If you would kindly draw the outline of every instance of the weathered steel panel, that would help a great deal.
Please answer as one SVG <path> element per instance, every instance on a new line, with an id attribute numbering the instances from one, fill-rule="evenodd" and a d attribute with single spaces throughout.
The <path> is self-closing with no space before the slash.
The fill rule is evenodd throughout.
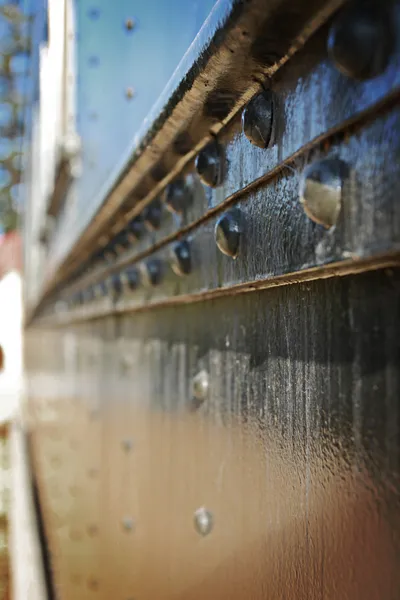
<path id="1" fill-rule="evenodd" d="M 31 406 L 43 401 L 43 381 L 49 398 L 34 419 L 33 448 L 42 481 L 43 502 L 52 516 L 51 533 L 59 553 L 54 553 L 55 576 L 60 578 L 60 598 L 86 598 L 95 589 L 97 597 L 184 598 L 311 598 L 396 599 L 400 591 L 398 566 L 399 380 L 400 345 L 397 326 L 400 304 L 400 281 L 398 271 L 387 271 L 288 286 L 203 303 L 108 319 L 53 333 L 34 329 L 27 336 L 27 352 L 36 354 L 36 364 L 31 366 Z M 195 531 L 195 512 L 203 506 L 212 513 L 213 528 L 204 538 Z M 204 369 L 208 376 L 208 390 L 202 402 L 193 402 L 192 378 Z"/>

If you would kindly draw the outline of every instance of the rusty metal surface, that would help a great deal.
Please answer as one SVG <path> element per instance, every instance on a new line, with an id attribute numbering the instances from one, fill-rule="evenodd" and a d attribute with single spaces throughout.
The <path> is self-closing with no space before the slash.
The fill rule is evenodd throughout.
<path id="1" fill-rule="evenodd" d="M 396 600 L 400 592 L 398 563 L 399 549 L 399 328 L 400 280 L 398 270 L 373 273 L 274 289 L 198 304 L 122 317 L 112 317 L 58 331 L 31 329 L 26 339 L 33 448 L 50 543 L 55 578 L 60 599 L 110 598 L 238 598 Z M 200 401 L 193 402 L 193 378 L 203 370 L 209 377 Z"/>

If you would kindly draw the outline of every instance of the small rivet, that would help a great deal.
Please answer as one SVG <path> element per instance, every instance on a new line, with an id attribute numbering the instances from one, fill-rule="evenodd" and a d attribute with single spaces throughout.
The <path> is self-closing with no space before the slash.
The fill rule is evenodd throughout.
<path id="1" fill-rule="evenodd" d="M 127 227 L 127 232 L 130 237 L 135 241 L 141 239 L 145 231 L 145 227 L 143 219 L 139 216 L 137 217 L 136 217 L 130 221 Z"/>
<path id="2" fill-rule="evenodd" d="M 89 525 L 87 530 L 88 534 L 90 537 L 94 537 L 98 532 L 98 528 L 96 525 L 92 524 L 90 525 Z"/>
<path id="3" fill-rule="evenodd" d="M 206 146 L 198 155 L 195 162 L 197 171 L 201 180 L 207 185 L 212 187 L 216 187 L 222 184 L 224 176 L 224 155 L 222 147 L 215 141 L 213 141 Z"/>
<path id="4" fill-rule="evenodd" d="M 119 233 L 116 237 L 114 245 L 115 251 L 119 254 L 124 251 L 128 250 L 131 244 L 131 241 L 129 237 L 128 232 L 125 230 Z"/>
<path id="5" fill-rule="evenodd" d="M 130 517 L 124 517 L 122 520 L 122 526 L 125 531 L 132 531 L 134 527 L 134 520 Z"/>
<path id="6" fill-rule="evenodd" d="M 197 409 L 207 398 L 209 393 L 209 376 L 206 370 L 202 370 L 192 378 L 192 382 L 191 389 L 193 409 Z"/>
<path id="7" fill-rule="evenodd" d="M 273 141 L 274 104 L 274 97 L 272 91 L 266 91 L 259 94 L 252 99 L 243 110 L 242 117 L 242 124 L 243 132 L 252 144 L 264 149 L 270 146 Z"/>
<path id="8" fill-rule="evenodd" d="M 146 278 L 149 284 L 153 286 L 157 286 L 162 282 L 164 274 L 163 264 L 160 259 L 149 259 L 145 264 L 145 272 Z"/>
<path id="9" fill-rule="evenodd" d="M 196 531 L 202 536 L 206 536 L 211 533 L 214 524 L 213 517 L 212 513 L 204 507 L 202 507 L 195 511 L 194 518 L 194 523 Z"/>
<path id="10" fill-rule="evenodd" d="M 166 194 L 166 205 L 169 210 L 174 213 L 181 214 L 187 206 L 191 203 L 192 197 L 191 193 L 184 180 L 180 179 L 170 184 L 167 189 Z"/>
<path id="11" fill-rule="evenodd" d="M 191 272 L 192 268 L 191 251 L 190 244 L 186 239 L 177 243 L 173 246 L 172 253 L 171 266 L 174 272 L 178 275 L 183 276 L 188 274 Z"/>
<path id="12" fill-rule="evenodd" d="M 114 299 L 117 300 L 121 294 L 123 288 L 121 278 L 119 273 L 118 273 L 111 275 L 111 286 L 113 291 Z"/>
<path id="13" fill-rule="evenodd" d="M 88 581 L 88 587 L 93 591 L 97 591 L 99 587 L 99 584 L 97 580 L 93 578 L 90 578 Z"/>
<path id="14" fill-rule="evenodd" d="M 135 25 L 135 21 L 133 19 L 129 18 L 130 19 L 126 19 L 125 24 L 126 29 L 129 31 L 133 30 L 133 29 Z"/>
<path id="15" fill-rule="evenodd" d="M 334 226 L 337 222 L 341 207 L 343 181 L 347 173 L 347 165 L 341 160 L 336 158 L 319 160 L 308 166 L 304 171 L 301 177 L 299 189 L 300 201 L 308 217 L 315 222 L 322 225 L 327 228 Z"/>
<path id="16" fill-rule="evenodd" d="M 146 227 L 151 231 L 157 230 L 161 227 L 162 215 L 163 210 L 161 200 L 157 199 L 150 204 L 144 211 L 143 216 Z"/>
<path id="17" fill-rule="evenodd" d="M 117 252 L 115 248 L 113 243 L 110 243 L 104 248 L 103 253 L 104 260 L 108 263 L 114 262 L 117 256 Z"/>
<path id="18" fill-rule="evenodd" d="M 96 296 L 101 297 L 103 297 L 107 295 L 108 291 L 107 285 L 105 281 L 98 283 L 96 287 Z"/>
<path id="19" fill-rule="evenodd" d="M 125 94 L 128 100 L 133 98 L 135 93 L 133 88 L 132 87 L 128 87 L 126 90 Z"/>
<path id="20" fill-rule="evenodd" d="M 217 246 L 222 253 L 233 258 L 237 257 L 239 250 L 240 240 L 242 231 L 241 224 L 241 212 L 237 209 L 233 209 L 225 213 L 218 219 L 215 228 L 215 237 Z"/>
<path id="21" fill-rule="evenodd" d="M 132 266 L 130 267 L 129 267 L 124 271 L 123 276 L 130 290 L 133 291 L 137 289 L 139 287 L 141 279 L 139 269 L 133 266 Z"/>
<path id="22" fill-rule="evenodd" d="M 130 452 L 133 446 L 133 441 L 130 439 L 124 439 L 122 442 L 122 447 L 125 452 Z"/>
<path id="23" fill-rule="evenodd" d="M 336 18 L 331 27 L 328 39 L 328 52 L 336 67 L 345 75 L 360 80 L 373 78 L 383 72 L 387 65 L 393 48 L 393 29 L 389 12 L 383 3 L 359 1 L 345 8 Z"/>

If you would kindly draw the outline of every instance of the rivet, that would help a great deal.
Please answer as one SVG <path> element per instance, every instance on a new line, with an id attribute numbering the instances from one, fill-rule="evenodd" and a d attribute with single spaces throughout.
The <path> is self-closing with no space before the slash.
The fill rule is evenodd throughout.
<path id="1" fill-rule="evenodd" d="M 245 135 L 252 144 L 264 149 L 270 146 L 273 140 L 274 106 L 274 97 L 272 91 L 266 91 L 257 95 L 247 104 L 242 113 L 242 127 Z"/>
<path id="2" fill-rule="evenodd" d="M 104 259 L 107 263 L 113 262 L 117 257 L 117 252 L 115 248 L 113 243 L 109 243 L 104 249 L 102 254 Z"/>
<path id="3" fill-rule="evenodd" d="M 174 272 L 178 275 L 183 276 L 188 274 L 191 272 L 192 268 L 191 250 L 190 243 L 186 240 L 184 240 L 179 242 L 174 245 L 172 251 L 171 266 Z"/>
<path id="4" fill-rule="evenodd" d="M 97 591 L 99 587 L 99 584 L 97 580 L 93 578 L 90 578 L 88 581 L 88 587 L 93 591 Z"/>
<path id="5" fill-rule="evenodd" d="M 233 209 L 220 216 L 215 227 L 215 237 L 217 246 L 222 253 L 233 258 L 237 257 L 239 250 L 240 240 L 242 232 L 241 221 L 241 212 L 237 209 Z"/>
<path id="6" fill-rule="evenodd" d="M 88 534 L 90 537 L 94 537 L 98 532 L 98 528 L 96 525 L 92 524 L 88 526 L 87 530 Z"/>
<path id="7" fill-rule="evenodd" d="M 134 527 L 134 520 L 130 517 L 124 517 L 122 520 L 122 526 L 125 531 L 132 531 Z"/>
<path id="8" fill-rule="evenodd" d="M 308 217 L 315 222 L 322 225 L 327 228 L 334 226 L 337 222 L 341 207 L 343 181 L 347 174 L 347 165 L 339 159 L 335 158 L 319 160 L 308 166 L 304 171 L 301 177 L 299 189 L 300 201 Z"/>
<path id="9" fill-rule="evenodd" d="M 145 264 L 145 272 L 146 278 L 149 284 L 153 286 L 157 286 L 162 282 L 164 274 L 163 262 L 159 259 L 149 259 Z"/>
<path id="10" fill-rule="evenodd" d="M 222 184 L 224 176 L 224 155 L 222 147 L 215 140 L 206 146 L 198 155 L 195 162 L 197 171 L 201 180 L 207 185 L 212 187 L 216 187 Z"/>
<path id="11" fill-rule="evenodd" d="M 141 279 L 139 269 L 133 266 L 129 267 L 124 271 L 123 276 L 130 290 L 134 291 L 135 290 L 139 287 Z"/>
<path id="12" fill-rule="evenodd" d="M 116 238 L 114 245 L 115 250 L 118 254 L 125 251 L 129 248 L 131 244 L 131 240 L 130 239 L 127 231 L 126 230 L 119 233 Z"/>
<path id="13" fill-rule="evenodd" d="M 135 25 L 135 21 L 133 19 L 129 18 L 130 19 L 126 19 L 125 24 L 126 29 L 129 31 L 133 30 L 133 29 Z"/>
<path id="14" fill-rule="evenodd" d="M 166 205 L 169 210 L 174 213 L 181 214 L 184 210 L 192 201 L 192 196 L 188 187 L 183 179 L 179 179 L 170 184 L 167 189 L 166 194 Z"/>
<path id="15" fill-rule="evenodd" d="M 107 285 L 105 281 L 101 281 L 103 282 L 98 283 L 95 288 L 97 298 L 98 297 L 103 297 L 107 295 L 108 291 Z"/>
<path id="16" fill-rule="evenodd" d="M 204 507 L 202 507 L 195 511 L 194 518 L 194 523 L 196 531 L 202 536 L 206 536 L 211 533 L 214 523 L 213 516 L 211 512 Z"/>
<path id="17" fill-rule="evenodd" d="M 145 227 L 143 219 L 139 216 L 137 217 L 136 217 L 130 221 L 127 227 L 127 232 L 129 236 L 134 239 L 131 241 L 136 241 L 142 238 L 143 235 L 145 231 Z"/>
<path id="18" fill-rule="evenodd" d="M 117 273 L 111 276 L 111 287 L 113 291 L 114 299 L 117 300 L 120 295 L 121 295 L 123 287 L 120 275 L 121 274 Z"/>
<path id="19" fill-rule="evenodd" d="M 191 388 L 192 400 L 193 409 L 195 410 L 207 399 L 209 392 L 209 376 L 206 370 L 202 370 L 193 377 Z"/>
<path id="20" fill-rule="evenodd" d="M 124 439 L 122 442 L 122 447 L 125 452 L 130 452 L 133 446 L 133 443 L 131 439 Z"/>
<path id="21" fill-rule="evenodd" d="M 393 47 L 393 31 L 390 14 L 383 2 L 378 3 L 364 0 L 353 3 L 344 9 L 336 18 L 332 24 L 328 38 L 328 52 L 336 67 L 345 75 L 360 80 L 369 79 L 375 77 L 384 71 L 388 63 Z"/>
<path id="22" fill-rule="evenodd" d="M 163 210 L 161 200 L 157 199 L 151 203 L 144 211 L 143 216 L 146 227 L 151 231 L 158 230 L 160 227 L 162 219 L 162 214 Z"/>
<path id="23" fill-rule="evenodd" d="M 132 87 L 128 87 L 126 90 L 125 94 L 127 98 L 128 99 L 132 99 L 134 96 L 135 92 L 133 88 Z"/>

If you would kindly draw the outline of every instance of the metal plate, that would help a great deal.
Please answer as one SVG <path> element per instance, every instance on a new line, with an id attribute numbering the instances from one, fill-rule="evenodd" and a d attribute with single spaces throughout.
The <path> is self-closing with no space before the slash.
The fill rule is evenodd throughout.
<path id="1" fill-rule="evenodd" d="M 398 318 L 400 283 L 399 272 L 387 271 L 268 290 L 209 302 L 85 324 L 65 332 L 30 331 L 27 340 L 31 409 L 37 409 L 33 421 L 33 443 L 42 500 L 51 537 L 54 572 L 61 600 L 108 597 L 153 599 L 218 597 L 224 599 L 255 598 L 352 598 L 356 600 L 394 600 L 400 592 L 398 558 L 399 384 L 399 347 Z M 192 379 L 203 369 L 209 374 L 209 391 L 201 404 L 193 403 Z M 204 507 L 213 518 L 200 536 L 195 512 Z"/>

